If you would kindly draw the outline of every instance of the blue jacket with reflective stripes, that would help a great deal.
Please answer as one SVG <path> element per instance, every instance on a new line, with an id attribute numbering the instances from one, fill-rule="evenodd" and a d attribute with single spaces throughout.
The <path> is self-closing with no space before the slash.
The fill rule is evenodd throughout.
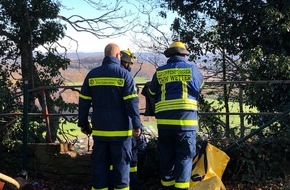
<path id="1" fill-rule="evenodd" d="M 185 61 L 183 57 L 179 56 L 174 56 L 169 58 L 166 65 L 159 67 L 153 76 L 149 89 L 149 94 L 154 97 L 155 103 L 155 115 L 159 129 L 166 129 L 189 130 L 195 130 L 198 126 L 198 120 L 197 111 L 198 107 L 197 102 L 201 89 L 203 85 L 203 77 L 201 73 L 193 63 L 189 63 Z"/>
<path id="2" fill-rule="evenodd" d="M 141 126 L 138 103 L 140 103 L 134 81 L 130 73 L 126 70 L 120 67 L 120 62 L 117 58 L 110 56 L 106 56 L 103 61 L 101 66 L 93 69 L 88 73 L 83 83 L 79 97 L 79 103 L 78 126 L 81 127 L 89 125 L 88 117 L 90 108 L 92 107 L 92 113 L 91 120 L 93 133 L 92 134 L 95 140 L 121 140 L 130 137 L 132 134 L 132 126 L 134 129 L 142 127 Z"/>

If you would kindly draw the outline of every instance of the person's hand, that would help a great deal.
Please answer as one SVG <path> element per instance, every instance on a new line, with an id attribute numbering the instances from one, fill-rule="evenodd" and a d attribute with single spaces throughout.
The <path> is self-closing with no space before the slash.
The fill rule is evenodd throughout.
<path id="1" fill-rule="evenodd" d="M 90 135 L 92 132 L 91 126 L 90 125 L 86 125 L 88 126 L 81 127 L 81 132 L 87 135 Z"/>
<path id="2" fill-rule="evenodd" d="M 136 137 L 136 138 L 140 136 L 141 132 L 141 128 L 137 128 L 139 129 L 133 129 L 133 136 Z"/>

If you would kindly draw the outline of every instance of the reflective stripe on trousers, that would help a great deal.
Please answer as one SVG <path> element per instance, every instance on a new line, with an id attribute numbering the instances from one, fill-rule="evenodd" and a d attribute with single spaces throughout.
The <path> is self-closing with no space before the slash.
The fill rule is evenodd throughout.
<path id="1" fill-rule="evenodd" d="M 191 131 L 187 131 L 167 130 L 158 129 L 158 147 L 160 158 L 160 170 L 162 186 L 167 187 L 173 186 L 177 188 L 185 188 L 183 189 L 189 188 L 189 184 L 190 180 L 193 156 L 195 155 L 196 143 L 196 130 Z"/>
<path id="2" fill-rule="evenodd" d="M 109 185 L 112 185 L 117 189 L 125 189 L 129 187 L 129 174 L 130 170 L 131 150 L 131 137 L 130 137 L 123 141 L 94 141 L 92 156 L 92 160 L 93 176 L 92 174 L 93 180 L 93 188 L 102 190 L 108 188 Z M 110 165 L 112 164 L 114 168 L 113 176 L 110 175 Z M 114 179 L 112 184 L 112 179 Z"/>

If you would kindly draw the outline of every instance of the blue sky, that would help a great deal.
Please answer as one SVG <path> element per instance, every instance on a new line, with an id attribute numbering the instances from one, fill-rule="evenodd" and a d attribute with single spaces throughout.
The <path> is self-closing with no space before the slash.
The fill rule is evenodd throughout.
<path id="1" fill-rule="evenodd" d="M 72 29 L 68 24 L 66 24 L 68 28 L 66 34 L 78 41 L 78 44 L 68 38 L 63 39 L 61 42 L 65 47 L 67 47 L 69 52 L 75 52 L 76 50 L 79 52 L 103 52 L 104 47 L 109 43 L 115 43 L 119 45 L 121 49 L 125 49 L 129 48 L 134 50 L 136 48 L 134 44 L 131 40 L 132 36 L 129 34 L 125 34 L 121 36 L 116 38 L 117 37 L 106 39 L 99 39 L 92 34 L 87 33 L 83 32 L 77 32 Z M 91 7 L 85 2 L 87 0 L 60 0 L 65 7 L 60 10 L 60 15 L 66 16 L 70 16 L 74 14 L 80 15 L 86 18 L 92 18 L 100 16 L 100 13 Z M 137 11 L 131 4 L 126 4 L 122 7 L 127 11 Z M 107 3 L 114 6 L 116 0 L 105 0 L 107 1 L 94 0 L 97 2 L 99 1 L 103 3 Z M 171 24 L 171 20 L 167 23 Z M 129 2 L 133 2 L 133 0 Z"/>
<path id="2" fill-rule="evenodd" d="M 71 27 L 67 24 L 65 25 L 69 28 L 66 32 L 66 34 L 75 39 L 78 41 L 78 46 L 77 48 L 77 44 L 73 41 L 67 38 L 61 41 L 71 52 L 75 52 L 78 47 L 78 52 L 102 52 L 106 44 L 113 42 L 118 44 L 119 45 L 121 49 L 126 48 L 130 46 L 130 42 L 129 37 L 124 35 L 122 37 L 111 39 L 113 38 L 107 39 L 100 39 L 96 38 L 93 34 L 82 32 L 77 32 Z M 61 0 L 61 2 L 64 6 L 68 6 L 66 8 L 62 8 L 60 14 L 66 16 L 70 16 L 75 14 L 80 15 L 86 18 L 90 18 L 98 16 L 98 15 L 93 8 L 88 5 L 87 3 L 82 0 Z M 113 0 L 109 0 L 105 2 L 108 2 Z"/>

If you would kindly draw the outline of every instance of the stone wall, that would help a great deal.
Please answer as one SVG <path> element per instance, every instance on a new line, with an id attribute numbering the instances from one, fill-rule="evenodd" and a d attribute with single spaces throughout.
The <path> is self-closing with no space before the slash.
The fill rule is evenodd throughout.
<path id="1" fill-rule="evenodd" d="M 72 150 L 62 152 L 60 144 L 29 144 L 29 155 L 28 160 L 29 164 L 29 169 L 37 176 L 46 177 L 51 179 L 60 180 L 76 180 L 84 182 L 88 182 L 91 181 L 91 175 L 90 160 L 91 152 L 87 152 L 86 154 L 82 155 L 78 154 Z"/>

